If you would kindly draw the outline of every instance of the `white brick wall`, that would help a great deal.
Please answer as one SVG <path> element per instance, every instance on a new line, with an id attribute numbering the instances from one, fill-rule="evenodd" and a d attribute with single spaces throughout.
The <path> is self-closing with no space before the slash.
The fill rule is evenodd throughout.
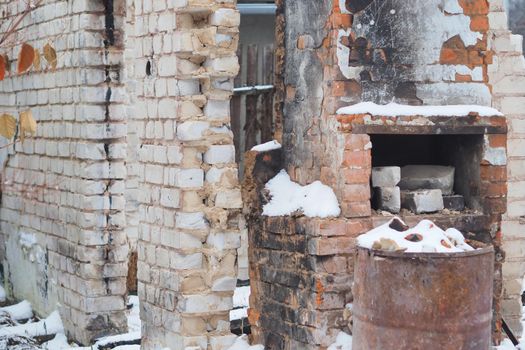
<path id="1" fill-rule="evenodd" d="M 206 0 L 195 1 L 151 0 L 127 0 L 135 9 L 133 18 L 128 17 L 128 24 L 133 35 L 126 40 L 130 45 L 128 71 L 135 87 L 133 117 L 130 121 L 136 142 L 128 147 L 128 154 L 136 155 L 138 162 L 128 161 L 128 173 L 131 166 L 138 178 L 135 184 L 138 195 L 140 221 L 138 225 L 139 284 L 138 289 L 142 305 L 143 335 L 142 348 L 147 349 L 196 347 L 195 349 L 227 349 L 234 339 L 229 332 L 229 310 L 232 306 L 232 296 L 236 281 L 236 251 L 240 244 L 240 194 L 235 161 L 232 135 L 229 127 L 229 94 L 215 88 L 211 82 L 220 77 L 221 81 L 229 81 L 226 90 L 233 90 L 232 80 L 238 70 L 235 39 L 230 46 L 215 43 L 216 33 L 237 38 L 239 17 L 232 1 Z M 204 176 L 211 167 L 230 176 Z M 151 75 L 145 75 L 148 61 L 151 65 Z M 128 200 L 133 193 L 128 190 Z"/>
<path id="2" fill-rule="evenodd" d="M 38 124 L 37 136 L 11 149 L 3 174 L 8 184 L 4 186 L 0 212 L 1 254 L 10 290 L 17 299 L 29 299 L 37 312 L 44 316 L 58 307 L 68 334 L 79 342 L 87 343 L 97 336 L 126 331 L 125 305 L 128 246 L 125 232 L 124 199 L 125 160 L 126 114 L 127 93 L 120 78 L 123 54 L 117 45 L 109 49 L 104 48 L 106 33 L 103 2 L 87 0 L 46 0 L 23 21 L 21 29 L 0 51 L 7 54 L 14 70 L 20 42 L 26 41 L 41 52 L 46 43 L 51 43 L 58 52 L 58 66 L 56 71 L 45 69 L 41 71 L 32 70 L 23 75 L 10 74 L 0 85 L 0 111 L 16 114 L 30 107 Z M 26 7 L 26 1 L 0 0 L 0 32 Z M 37 242 L 29 248 L 21 245 L 21 235 L 33 235 Z M 115 23 L 121 23 L 124 9 L 115 6 Z"/>
<path id="3" fill-rule="evenodd" d="M 502 221 L 503 249 L 506 254 L 502 270 L 504 285 L 502 307 L 503 316 L 513 330 L 521 334 L 521 288 L 525 272 L 525 191 L 525 158 L 524 147 L 525 131 L 521 125 L 525 125 L 525 112 L 522 105 L 525 100 L 525 59 L 522 54 L 522 38 L 508 31 L 507 18 L 502 0 L 490 1 L 491 12 L 489 19 L 492 32 L 490 44 L 495 53 L 493 65 L 489 66 L 489 81 L 492 86 L 493 100 L 493 105 L 506 115 L 509 130 L 507 147 L 508 157 L 507 171 L 508 187 L 507 212 Z"/>

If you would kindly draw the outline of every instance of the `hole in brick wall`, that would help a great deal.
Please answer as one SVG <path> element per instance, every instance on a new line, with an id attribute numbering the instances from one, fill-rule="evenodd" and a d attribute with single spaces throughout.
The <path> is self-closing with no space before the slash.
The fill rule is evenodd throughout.
<path id="1" fill-rule="evenodd" d="M 452 246 L 444 240 L 441 240 L 440 242 L 442 246 L 446 247 L 447 248 L 451 248 Z"/>
<path id="2" fill-rule="evenodd" d="M 372 203 L 373 209 L 396 213 L 404 209 L 420 214 L 440 211 L 444 208 L 452 211 L 475 210 L 481 210 L 480 186 L 481 188 L 480 169 L 483 146 L 483 135 L 382 135 L 371 135 L 372 149 L 372 164 L 376 178 L 372 177 L 373 198 Z M 395 171 L 391 173 L 385 172 L 388 167 L 401 167 L 401 181 L 394 175 Z M 443 197 L 442 208 L 438 210 L 427 209 L 413 206 L 436 205 Z M 398 197 L 397 210 L 395 205 L 390 205 L 388 201 L 396 202 Z M 417 197 L 413 197 L 416 192 L 422 194 Z"/>
<path id="3" fill-rule="evenodd" d="M 405 235 L 404 239 L 411 242 L 419 242 L 423 240 L 423 236 L 419 234 L 410 234 L 406 236 Z"/>
<path id="4" fill-rule="evenodd" d="M 368 40 L 362 37 L 357 38 L 354 40 L 350 35 L 349 40 L 349 46 L 350 50 L 349 59 L 349 66 L 360 66 L 370 64 L 372 63 L 372 51 L 368 47 Z"/>
<path id="5" fill-rule="evenodd" d="M 129 293 L 135 294 L 137 291 L 137 286 L 138 282 L 137 278 L 138 266 L 138 256 L 136 251 L 134 251 L 130 253 L 128 264 L 127 287 L 128 294 Z"/>
<path id="6" fill-rule="evenodd" d="M 374 0 L 347 0 L 345 1 L 346 9 L 353 13 L 357 13 L 367 8 L 373 1 Z"/>
<path id="7" fill-rule="evenodd" d="M 146 66 L 145 71 L 146 69 L 146 74 L 147 76 L 151 76 L 152 74 L 152 64 L 150 60 L 148 60 L 147 64 L 146 62 Z"/>
<path id="8" fill-rule="evenodd" d="M 399 232 L 403 232 L 408 230 L 410 227 L 402 222 L 402 221 L 396 218 L 394 219 L 393 219 L 389 226 L 391 228 Z"/>

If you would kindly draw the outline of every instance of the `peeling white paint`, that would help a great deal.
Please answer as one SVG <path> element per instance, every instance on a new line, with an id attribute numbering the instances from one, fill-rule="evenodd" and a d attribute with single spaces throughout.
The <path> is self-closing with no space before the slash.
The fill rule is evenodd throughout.
<path id="1" fill-rule="evenodd" d="M 482 67 L 476 67 L 472 69 L 467 66 L 463 65 L 454 65 L 456 66 L 452 66 L 454 75 L 450 77 L 450 80 L 455 80 L 455 75 L 458 74 L 463 75 L 467 75 L 471 77 L 473 81 L 483 81 L 483 71 Z"/>
<path id="2" fill-rule="evenodd" d="M 486 134 L 484 137 L 483 156 L 483 160 L 494 166 L 502 166 L 507 164 L 506 148 L 502 147 L 491 147 L 489 141 L 488 137 Z"/>
<path id="3" fill-rule="evenodd" d="M 459 4 L 457 0 L 443 0 L 443 11 L 448 14 L 464 14 L 463 9 Z"/>
<path id="4" fill-rule="evenodd" d="M 454 21 L 450 21 L 450 24 L 458 25 L 462 28 L 464 23 L 467 23 L 468 29 L 463 28 L 458 33 L 466 46 L 471 46 L 476 44 L 478 40 L 482 40 L 483 36 L 481 33 L 472 31 L 470 29 L 470 21 L 471 21 L 470 17 L 462 14 L 454 16 L 445 16 L 448 18 L 459 17 Z M 460 23 L 457 22 L 459 18 Z M 450 36 L 453 37 L 454 35 Z"/>
<path id="5" fill-rule="evenodd" d="M 476 67 L 472 69 L 464 65 L 451 65 L 433 64 L 435 65 L 419 66 L 414 67 L 413 75 L 413 79 L 419 81 L 428 81 L 432 82 L 445 81 L 456 81 L 456 74 L 467 75 L 471 76 L 473 81 L 483 81 L 483 71 L 482 67 Z"/>
<path id="6" fill-rule="evenodd" d="M 359 79 L 359 74 L 362 70 L 362 67 L 353 67 L 349 66 L 350 49 L 346 46 L 342 44 L 341 39 L 344 37 L 348 37 L 351 32 L 351 28 L 346 30 L 339 30 L 338 32 L 337 47 L 336 52 L 337 58 L 337 62 L 341 72 L 347 79 Z"/>
<path id="7" fill-rule="evenodd" d="M 42 314 L 48 314 L 56 308 L 58 303 L 56 289 L 56 282 L 49 278 L 49 268 L 48 259 L 45 245 L 42 244 L 42 236 L 38 233 L 23 231 L 19 231 L 6 237 L 6 258 L 10 263 L 5 265 L 6 271 L 10 276 L 13 293 L 17 298 L 30 300 L 37 313 Z"/>
<path id="8" fill-rule="evenodd" d="M 491 105 L 490 91 L 486 87 L 478 86 L 477 82 L 483 82 L 483 72 L 480 66 L 473 69 L 464 66 L 446 65 L 440 65 L 440 55 L 444 42 L 458 35 L 466 46 L 475 45 L 482 37 L 481 33 L 470 30 L 471 18 L 463 14 L 463 10 L 457 0 L 429 0 L 424 3 L 401 2 L 397 8 L 387 8 L 382 12 L 374 13 L 372 18 L 369 10 L 356 14 L 354 18 L 354 24 L 351 30 L 342 30 L 338 31 L 337 56 L 338 65 L 342 73 L 346 78 L 360 80 L 359 74 L 364 67 L 349 67 L 350 49 L 341 44 L 341 37 L 353 34 L 357 37 L 363 37 L 376 42 L 371 42 L 372 47 L 396 47 L 407 52 L 406 57 L 400 57 L 398 64 L 405 64 L 414 67 L 412 71 L 403 73 L 403 80 L 419 82 L 418 90 L 423 94 L 418 96 L 424 103 L 471 104 Z M 371 39 L 375 29 L 371 25 L 385 25 L 384 21 L 388 21 L 392 31 L 397 34 L 390 38 L 378 37 Z M 473 83 L 455 84 L 461 86 L 452 88 L 454 93 L 446 90 L 456 78 L 456 73 L 472 76 Z M 396 19 L 381 17 L 386 15 L 390 16 L 393 9 L 397 14 Z M 432 93 L 429 89 L 438 88 Z M 434 85 L 433 83 L 443 83 L 443 85 Z M 432 87 L 423 87 L 430 83 Z M 414 35 L 403 35 L 408 32 Z"/>
<path id="9" fill-rule="evenodd" d="M 346 1 L 344 0 L 339 0 L 339 7 L 342 14 L 351 14 L 351 13 L 346 7 Z"/>
<path id="10" fill-rule="evenodd" d="M 34 245 L 38 242 L 37 241 L 35 235 L 33 234 L 22 232 L 20 234 L 19 242 L 21 246 L 27 249 L 29 249 Z"/>
<path id="11" fill-rule="evenodd" d="M 490 90 L 486 84 L 474 82 L 473 83 L 451 84 L 447 82 L 440 82 L 438 83 L 420 83 L 416 84 L 417 96 L 427 104 L 435 104 L 439 105 L 444 103 L 449 104 L 473 104 L 483 106 L 490 106 L 492 99 Z"/>

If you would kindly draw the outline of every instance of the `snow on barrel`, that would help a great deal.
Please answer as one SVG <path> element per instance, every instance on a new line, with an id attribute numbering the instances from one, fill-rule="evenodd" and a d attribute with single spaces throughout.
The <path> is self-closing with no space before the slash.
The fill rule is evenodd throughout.
<path id="1" fill-rule="evenodd" d="M 417 253 L 425 252 L 429 253 L 434 252 L 441 252 L 448 253 L 470 251 L 475 249 L 467 244 L 461 232 L 454 228 L 450 228 L 445 231 L 440 228 L 429 220 L 423 220 L 413 228 L 409 228 L 403 221 L 396 217 L 385 224 L 374 229 L 358 237 L 358 245 L 365 248 L 392 251 L 401 251 Z"/>

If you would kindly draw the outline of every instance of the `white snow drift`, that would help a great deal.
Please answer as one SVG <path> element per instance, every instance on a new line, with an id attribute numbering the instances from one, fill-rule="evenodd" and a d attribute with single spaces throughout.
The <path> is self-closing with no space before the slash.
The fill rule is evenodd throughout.
<path id="1" fill-rule="evenodd" d="M 332 216 L 338 217 L 340 213 L 340 209 L 338 201 L 332 189 L 318 181 L 306 186 L 302 186 L 297 183 L 291 181 L 289 176 L 284 169 L 269 181 L 265 187 L 269 192 L 272 200 L 263 207 L 263 215 L 272 216 L 286 216 L 298 211 L 302 212 L 306 217 L 319 217 L 324 218 Z"/>

